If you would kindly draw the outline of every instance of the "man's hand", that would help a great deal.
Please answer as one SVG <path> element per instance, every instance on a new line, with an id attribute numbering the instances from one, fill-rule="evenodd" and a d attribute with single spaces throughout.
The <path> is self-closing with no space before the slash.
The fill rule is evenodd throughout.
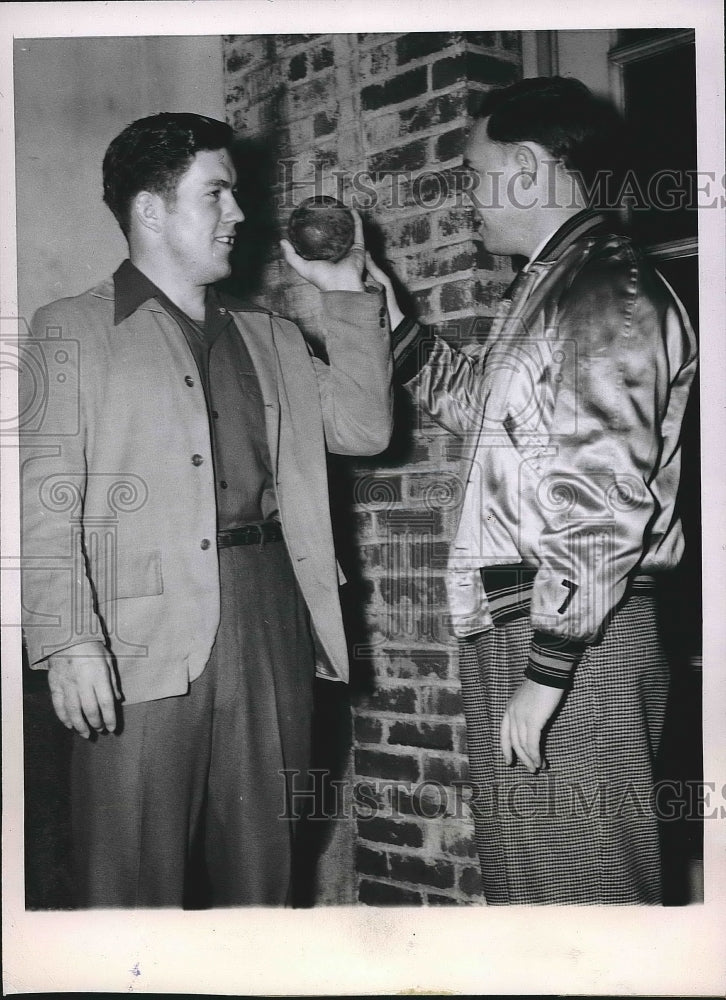
<path id="1" fill-rule="evenodd" d="M 500 737 L 502 753 L 509 764 L 513 763 L 513 752 L 532 774 L 542 766 L 543 760 L 541 749 L 543 729 L 552 716 L 563 697 L 564 690 L 540 684 L 527 678 L 510 699 L 507 705 L 501 725 Z"/>
<path id="2" fill-rule="evenodd" d="M 321 260 L 307 260 L 298 254 L 287 239 L 280 240 L 280 245 L 287 262 L 297 273 L 323 291 L 363 291 L 364 287 L 362 278 L 365 259 L 365 251 L 362 222 L 357 211 L 351 209 L 355 225 L 354 243 L 348 254 L 341 260 L 335 263 Z"/>
<path id="3" fill-rule="evenodd" d="M 48 680 L 54 709 L 61 722 L 69 729 L 74 729 L 84 738 L 90 738 L 90 727 L 99 732 L 115 730 L 116 722 L 115 699 L 121 699 L 110 652 L 101 641 L 92 641 L 76 645 L 49 657 Z"/>
<path id="4" fill-rule="evenodd" d="M 394 330 L 404 318 L 404 314 L 400 309 L 396 299 L 391 280 L 387 274 L 379 267 L 378 268 L 368 252 L 365 256 L 366 268 L 369 274 L 384 287 L 389 316 L 390 329 Z"/>

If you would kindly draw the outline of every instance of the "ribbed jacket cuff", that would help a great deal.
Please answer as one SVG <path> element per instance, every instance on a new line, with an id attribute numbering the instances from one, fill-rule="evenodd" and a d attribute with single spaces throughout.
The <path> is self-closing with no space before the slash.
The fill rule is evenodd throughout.
<path id="1" fill-rule="evenodd" d="M 535 632 L 530 647 L 528 662 L 525 672 L 526 677 L 540 684 L 565 690 L 571 686 L 574 670 L 585 651 L 587 644 L 579 640 L 571 640 L 541 632 Z"/>
<path id="2" fill-rule="evenodd" d="M 433 350 L 434 344 L 434 338 L 431 331 L 405 316 L 392 333 L 392 344 L 395 379 L 400 384 L 405 384 L 415 377 L 427 362 Z"/>

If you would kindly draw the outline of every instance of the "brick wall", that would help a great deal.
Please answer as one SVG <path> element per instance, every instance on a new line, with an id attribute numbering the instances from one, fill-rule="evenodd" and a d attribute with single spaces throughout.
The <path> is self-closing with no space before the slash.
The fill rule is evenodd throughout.
<path id="1" fill-rule="evenodd" d="M 482 92 L 521 76 L 520 38 L 517 32 L 232 36 L 224 38 L 227 118 L 242 135 L 269 143 L 274 220 L 282 228 L 293 206 L 313 193 L 335 194 L 360 209 L 366 223 L 366 242 L 399 279 L 406 308 L 459 344 L 473 315 L 482 316 L 475 339 L 485 337 L 494 302 L 512 278 L 508 260 L 488 256 L 473 236 L 471 212 L 450 193 L 445 180 L 460 161 L 470 112 Z M 455 653 L 446 625 L 443 570 L 462 492 L 457 444 L 400 400 L 396 440 L 384 457 L 335 469 L 338 530 L 352 582 L 347 602 L 353 661 L 354 779 L 353 811 L 357 818 L 355 898 L 364 903 L 439 904 L 481 902 L 472 828 L 466 800 L 466 745 Z M 319 320 L 317 292 L 290 272 L 271 243 L 259 270 L 267 298 L 314 339 Z"/>

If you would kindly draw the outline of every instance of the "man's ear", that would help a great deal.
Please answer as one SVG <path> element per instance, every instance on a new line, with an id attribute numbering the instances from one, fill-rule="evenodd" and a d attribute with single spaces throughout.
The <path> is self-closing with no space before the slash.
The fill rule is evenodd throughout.
<path id="1" fill-rule="evenodd" d="M 534 152 L 528 145 L 520 144 L 515 151 L 515 160 L 521 173 L 521 180 L 523 188 L 530 188 L 537 178 L 538 161 Z"/>
<path id="2" fill-rule="evenodd" d="M 147 191 L 142 191 L 137 193 L 132 202 L 132 214 L 136 219 L 139 225 L 145 229 L 155 232 L 159 232 L 161 227 L 161 221 L 162 199 L 160 195 Z"/>

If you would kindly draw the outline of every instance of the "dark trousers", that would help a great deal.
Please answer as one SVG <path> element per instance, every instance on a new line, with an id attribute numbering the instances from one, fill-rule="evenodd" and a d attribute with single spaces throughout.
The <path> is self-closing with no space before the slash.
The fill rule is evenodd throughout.
<path id="1" fill-rule="evenodd" d="M 307 770 L 310 754 L 314 660 L 308 615 L 283 542 L 220 549 L 222 610 L 218 635 L 206 668 L 184 696 L 123 707 L 121 731 L 89 740 L 75 739 L 72 763 L 72 824 L 79 907 L 196 905 L 194 893 L 208 887 L 208 906 L 284 905 L 290 902 L 293 828 L 287 801 L 289 792 L 283 770 Z"/>

